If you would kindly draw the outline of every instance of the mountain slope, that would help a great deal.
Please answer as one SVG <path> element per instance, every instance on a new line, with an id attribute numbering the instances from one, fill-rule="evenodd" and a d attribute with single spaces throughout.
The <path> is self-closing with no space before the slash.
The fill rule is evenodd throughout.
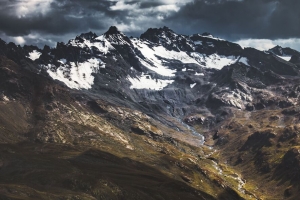
<path id="1" fill-rule="evenodd" d="M 91 32 L 82 34 L 66 43 L 58 43 L 54 49 L 46 46 L 42 49 L 32 46 L 19 46 L 1 41 L 0 46 L 1 57 L 0 62 L 0 106 L 1 132 L 0 141 L 4 145 L 0 152 L 2 198 L 13 199 L 44 199 L 43 192 L 53 199 L 66 199 L 70 198 L 89 199 L 171 199 L 293 199 L 299 194 L 296 190 L 299 182 L 291 176 L 299 170 L 297 149 L 299 143 L 297 139 L 298 129 L 299 66 L 296 59 L 300 53 L 291 49 L 281 49 L 277 47 L 264 52 L 251 48 L 242 48 L 238 45 L 212 36 L 208 33 L 196 34 L 189 36 L 178 34 L 166 27 L 149 29 L 138 38 L 129 38 L 115 27 L 111 27 L 107 32 L 99 36 Z M 279 56 L 289 55 L 293 58 L 287 61 Z M 275 193 L 270 190 L 282 182 Z M 53 176 L 53 172 L 62 175 Z"/>

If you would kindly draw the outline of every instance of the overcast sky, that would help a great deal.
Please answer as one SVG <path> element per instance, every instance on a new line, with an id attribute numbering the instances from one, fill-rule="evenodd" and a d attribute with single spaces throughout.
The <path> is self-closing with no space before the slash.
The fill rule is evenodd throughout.
<path id="1" fill-rule="evenodd" d="M 243 46 L 252 46 L 261 49 L 268 49 L 278 44 L 282 46 L 288 46 L 300 50 L 300 0 L 139 0 L 141 1 L 133 0 L 0 0 L 0 37 L 7 41 L 12 41 L 22 45 L 25 44 L 33 44 L 41 47 L 45 44 L 53 46 L 60 41 L 66 42 L 70 39 L 81 33 L 92 31 L 99 35 L 103 33 L 112 25 L 116 26 L 127 35 L 137 37 L 149 28 L 167 26 L 178 33 L 187 34 L 209 32 L 218 37 L 237 42 Z"/>

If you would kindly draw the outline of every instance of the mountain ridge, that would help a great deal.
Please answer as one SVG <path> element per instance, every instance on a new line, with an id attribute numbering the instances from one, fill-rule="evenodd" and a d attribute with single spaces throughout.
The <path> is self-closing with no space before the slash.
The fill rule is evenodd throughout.
<path id="1" fill-rule="evenodd" d="M 11 43 L 0 42 L 0 64 L 1 76 L 0 111 L 1 143 L 5 144 L 0 150 L 0 187 L 4 188 L 0 193 L 6 198 L 13 199 L 24 195 L 24 199 L 43 198 L 43 192 L 48 194 L 53 199 L 100 199 L 106 196 L 115 199 L 151 199 L 188 197 L 194 199 L 273 199 L 277 198 L 296 199 L 298 182 L 284 178 L 286 174 L 288 178 L 300 169 L 297 152 L 299 123 L 300 66 L 297 61 L 297 51 L 279 47 L 266 51 L 260 51 L 253 48 L 243 48 L 236 44 L 214 37 L 208 33 L 189 36 L 178 34 L 166 27 L 149 29 L 139 38 L 128 37 L 115 27 L 111 27 L 107 32 L 99 36 L 91 32 L 81 34 L 65 43 L 57 43 L 56 48 L 27 46 L 22 47 Z M 54 176 L 51 170 L 58 174 L 66 173 L 68 175 Z M 18 159 L 24 168 L 19 168 L 16 163 Z M 16 195 L 10 193 L 10 188 L 17 190 Z M 30 190 L 29 196 L 22 193 L 26 190 Z M 8 182 L 10 174 L 15 181 Z M 51 169 L 46 168 L 48 162 L 51 163 Z M 52 163 L 61 163 L 56 168 Z M 286 60 L 281 56 L 291 56 Z M 279 181 L 284 181 L 278 188 Z M 34 160 L 26 162 L 30 157 Z M 276 185 L 277 191 L 272 191 Z M 60 191 L 56 196 L 54 191 Z"/>

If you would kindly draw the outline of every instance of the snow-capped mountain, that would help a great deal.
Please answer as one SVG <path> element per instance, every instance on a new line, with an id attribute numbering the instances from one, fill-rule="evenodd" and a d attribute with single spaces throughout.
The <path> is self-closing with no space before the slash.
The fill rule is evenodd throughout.
<path id="1" fill-rule="evenodd" d="M 274 47 L 268 51 L 261 51 L 251 48 L 242 49 L 239 45 L 215 37 L 208 33 L 190 35 L 190 36 L 178 34 L 167 27 L 159 28 L 150 28 L 138 38 L 128 37 L 113 26 L 107 32 L 99 36 L 91 32 L 82 34 L 66 43 L 57 43 L 57 47 L 52 49 L 47 46 L 42 50 L 32 46 L 19 47 L 7 44 L 7 48 L 17 48 L 30 60 L 39 66 L 36 70 L 40 73 L 46 73 L 52 78 L 63 83 L 70 88 L 80 90 L 84 89 L 92 91 L 110 90 L 121 92 L 123 96 L 138 102 L 150 94 L 155 101 L 161 102 L 162 110 L 169 112 L 170 108 L 164 100 L 169 98 L 170 91 L 174 92 L 178 89 L 185 91 L 186 95 L 177 97 L 181 99 L 179 106 L 181 110 L 192 101 L 196 107 L 208 108 L 212 101 L 214 106 L 231 106 L 241 109 L 252 109 L 259 108 L 260 100 L 256 98 L 257 93 L 262 93 L 269 98 L 275 98 L 277 92 L 266 91 L 265 89 L 285 80 L 287 76 L 291 77 L 299 75 L 298 60 L 299 52 L 289 48 Z M 277 104 L 281 101 L 285 101 L 292 105 L 294 101 L 283 97 L 273 101 Z M 160 91 L 164 91 L 162 95 L 158 95 Z M 288 62 L 293 57 L 292 61 Z"/>
<path id="2" fill-rule="evenodd" d="M 97 72 L 101 68 L 105 68 L 105 64 L 104 60 L 111 59 L 116 62 L 121 57 L 129 65 L 131 70 L 135 70 L 141 74 L 131 73 L 127 78 L 132 84 L 131 88 L 148 89 L 150 84 L 153 89 L 161 89 L 171 83 L 170 77 L 175 77 L 177 72 L 188 70 L 183 65 L 194 65 L 199 70 L 194 70 L 194 74 L 201 74 L 201 68 L 216 69 L 221 69 L 225 66 L 241 61 L 240 56 L 233 52 L 230 56 L 224 48 L 241 50 L 240 46 L 210 36 L 194 35 L 190 36 L 178 35 L 166 27 L 159 29 L 150 29 L 138 38 L 129 38 L 112 26 L 107 32 L 100 36 L 93 33 L 89 33 L 83 34 L 71 40 L 66 44 L 58 43 L 57 47 L 47 54 L 50 55 L 49 60 L 38 59 L 42 55 L 41 51 L 35 50 L 29 53 L 28 57 L 34 61 L 44 63 L 41 67 L 47 69 L 48 74 L 53 78 L 63 82 L 68 86 L 72 88 L 83 89 L 89 89 L 92 87 L 91 82 L 93 82 L 91 74 Z M 149 84 L 143 83 L 144 87 L 137 83 L 139 79 L 149 80 Z M 153 76 L 157 79 L 158 87 L 153 87 Z M 227 46 L 225 47 L 220 47 L 222 53 L 218 53 L 219 46 Z M 150 74 L 152 78 L 145 79 L 146 76 L 150 77 Z M 106 61 L 108 64 L 112 61 Z M 50 59 L 51 55 L 54 59 Z"/>
<path id="3" fill-rule="evenodd" d="M 245 109 L 261 103 L 255 101 L 256 93 L 264 93 L 266 88 L 272 84 L 282 82 L 285 76 L 296 76 L 299 72 L 298 67 L 287 59 L 279 59 L 283 56 L 297 56 L 297 51 L 289 49 L 282 49 L 278 47 L 265 52 L 250 48 L 243 49 L 239 45 L 214 37 L 210 33 L 188 35 L 178 34 L 166 27 L 160 28 L 150 28 L 138 38 L 129 38 L 115 27 L 111 27 L 107 32 L 99 36 L 91 32 L 79 35 L 65 44 L 59 42 L 56 48 L 47 50 L 31 49 L 26 56 L 34 62 L 39 64 L 40 70 L 44 71 L 51 77 L 74 89 L 89 89 L 93 91 L 107 89 L 122 91 L 123 95 L 141 101 L 141 91 L 174 91 L 174 88 L 180 88 L 188 94 L 181 103 L 195 102 L 196 107 L 210 105 L 212 101 L 217 106 L 225 105 Z M 158 96 L 152 92 L 152 98 L 163 103 L 163 107 L 168 107 L 163 100 L 169 96 Z M 265 95 L 271 97 L 277 94 L 268 91 Z"/>
<path id="4" fill-rule="evenodd" d="M 192 110 L 206 109 L 209 107 L 230 106 L 242 109 L 256 109 L 267 106 L 256 98 L 262 93 L 267 98 L 271 98 L 275 105 L 283 101 L 288 105 L 293 104 L 294 100 L 283 97 L 277 95 L 277 91 L 270 90 L 274 85 L 285 81 L 287 77 L 294 77 L 299 74 L 298 63 L 300 53 L 289 48 L 274 47 L 268 51 L 261 51 L 251 48 L 242 48 L 237 44 L 215 37 L 208 33 L 188 35 L 177 34 L 167 27 L 159 28 L 150 28 L 138 38 L 128 37 L 113 26 L 106 32 L 99 36 L 91 32 L 82 34 L 66 43 L 57 43 L 56 49 L 45 46 L 43 50 L 33 46 L 16 47 L 13 43 L 7 44 L 2 44 L 7 50 L 6 54 L 11 55 L 20 62 L 22 55 L 26 58 L 27 67 L 32 66 L 29 61 L 39 66 L 31 69 L 39 73 L 44 73 L 72 89 L 87 90 L 96 94 L 104 90 L 115 91 L 123 96 L 136 102 L 141 102 L 145 98 L 149 98 L 159 104 L 160 109 L 173 115 L 183 115 L 183 109 L 188 105 L 192 104 L 186 112 L 192 112 Z M 172 97 L 176 99 L 171 104 L 164 100 Z M 178 95 L 177 90 L 184 92 L 185 95 Z M 174 107 L 178 108 L 174 114 Z"/>
<path id="5" fill-rule="evenodd" d="M 81 34 L 65 43 L 59 42 L 54 49 L 46 45 L 43 49 L 33 46 L 20 46 L 0 40 L 0 139 L 5 144 L 0 147 L 5 154 L 0 160 L 0 172 L 1 178 L 8 176 L 9 183 L 29 182 L 49 188 L 54 187 L 53 192 L 63 187 L 63 191 L 76 190 L 74 199 L 101 199 L 104 193 L 111 195 L 117 199 L 143 199 L 144 195 L 152 199 L 153 190 L 166 199 L 186 198 L 190 194 L 192 199 L 257 199 L 260 194 L 255 184 L 260 183 L 261 174 L 265 173 L 272 181 L 265 182 L 261 194 L 278 184 L 281 177 L 290 177 L 299 172 L 299 137 L 300 53 L 290 48 L 275 47 L 267 51 L 262 51 L 252 48 L 243 48 L 237 44 L 215 37 L 209 33 L 186 35 L 176 33 L 167 27 L 149 29 L 138 38 L 129 37 L 113 26 L 101 36 L 91 32 Z M 24 187 L 14 187 L 10 183 L 0 190 L 8 193 Z M 37 165 L 40 170 L 34 171 L 26 165 L 30 159 L 38 159 L 29 162 Z M 298 189 L 299 177 L 291 178 L 293 186 Z M 52 181 L 53 172 L 60 172 L 67 169 L 64 173 Z M 42 174 L 41 179 L 36 179 L 30 174 Z M 285 187 L 291 183 L 281 186 L 279 192 L 285 193 Z M 136 186 L 140 181 L 147 186 L 141 188 Z M 90 179 L 86 179 L 82 174 L 88 174 Z M 18 162 L 24 164 L 20 169 Z M 248 184 L 243 176 L 250 180 Z M 52 161 L 59 166 L 52 166 Z M 64 195 L 61 199 L 70 198 Z M 36 190 L 31 190 L 37 195 Z"/>
<path id="6" fill-rule="evenodd" d="M 288 61 L 292 63 L 297 64 L 299 67 L 300 61 L 300 53 L 297 51 L 288 47 L 284 48 L 278 45 L 268 50 L 269 53 L 271 53 L 276 56 L 286 61 Z"/>

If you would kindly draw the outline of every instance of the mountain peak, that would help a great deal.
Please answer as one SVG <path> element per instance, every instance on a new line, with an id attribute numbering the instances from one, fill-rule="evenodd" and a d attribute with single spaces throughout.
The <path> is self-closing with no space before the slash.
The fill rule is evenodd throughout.
<path id="1" fill-rule="evenodd" d="M 161 30 L 171 32 L 175 32 L 169 28 L 170 27 L 165 26 L 162 28 L 160 28 Z"/>
<path id="2" fill-rule="evenodd" d="M 6 44 L 6 42 L 0 38 L 0 44 Z"/>
<path id="3" fill-rule="evenodd" d="M 277 50 L 282 49 L 282 47 L 278 45 L 277 45 L 272 48 L 268 50 Z"/>
<path id="4" fill-rule="evenodd" d="M 281 46 L 277 45 L 272 48 L 268 50 L 270 52 L 276 55 L 282 56 L 283 54 L 284 56 L 284 50 Z"/>
<path id="5" fill-rule="evenodd" d="M 115 44 L 122 45 L 126 44 L 130 44 L 131 43 L 129 38 L 126 35 L 119 31 L 117 27 L 115 26 L 111 26 L 107 32 L 103 34 L 105 35 L 104 36 L 110 43 Z"/>
<path id="6" fill-rule="evenodd" d="M 288 60 L 293 56 L 295 56 L 300 57 L 300 52 L 299 52 L 296 50 L 292 49 L 288 47 L 284 47 L 277 45 L 267 51 L 278 56 L 282 56 L 287 57 L 287 61 Z"/>
<path id="7" fill-rule="evenodd" d="M 98 37 L 95 33 L 90 31 L 91 32 L 83 33 L 78 37 L 83 38 L 89 40 L 93 39 L 97 37 Z"/>
<path id="8" fill-rule="evenodd" d="M 208 32 L 205 32 L 200 35 L 202 36 L 214 36 L 212 34 Z"/>
<path id="9" fill-rule="evenodd" d="M 117 34 L 121 34 L 121 33 L 116 26 L 111 26 L 107 32 L 106 31 L 105 35 L 112 35 Z"/>
<path id="10" fill-rule="evenodd" d="M 141 39 L 145 39 L 155 43 L 159 43 L 160 42 L 160 38 L 170 37 L 174 37 L 172 36 L 176 35 L 174 31 L 169 28 L 165 26 L 161 28 L 150 28 L 144 33 L 140 36 Z"/>
<path id="11" fill-rule="evenodd" d="M 143 34 L 148 34 L 146 33 L 158 35 L 164 32 L 169 32 L 174 33 L 174 31 L 168 27 L 166 26 L 161 27 L 163 28 L 150 28 Z"/>

